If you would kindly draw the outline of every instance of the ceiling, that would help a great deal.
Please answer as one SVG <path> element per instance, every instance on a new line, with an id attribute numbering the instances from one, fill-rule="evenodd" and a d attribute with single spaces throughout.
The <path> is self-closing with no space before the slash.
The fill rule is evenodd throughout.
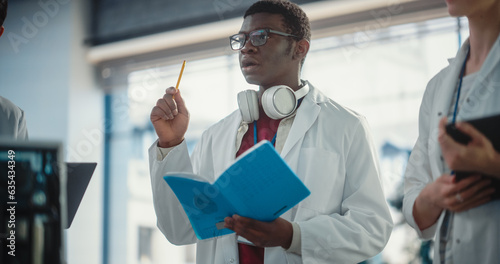
<path id="1" fill-rule="evenodd" d="M 210 23 L 223 21 L 229 19 L 242 16 L 247 8 L 255 2 L 255 0 L 168 0 L 93 0 L 92 5 L 92 29 L 93 35 L 86 42 L 92 46 L 104 44 L 169 31 Z M 316 0 L 291 0 L 298 4 L 303 4 L 322 1 Z"/>

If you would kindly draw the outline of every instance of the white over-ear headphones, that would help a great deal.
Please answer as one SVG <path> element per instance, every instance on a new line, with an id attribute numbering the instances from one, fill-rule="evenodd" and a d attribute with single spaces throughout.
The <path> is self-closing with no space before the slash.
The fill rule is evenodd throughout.
<path id="1" fill-rule="evenodd" d="M 298 100 L 305 96 L 309 92 L 309 87 L 307 81 L 304 86 L 298 90 L 294 92 L 290 87 L 283 85 L 274 86 L 267 89 L 263 94 L 261 99 L 263 108 L 267 116 L 273 119 L 280 119 L 290 116 L 296 109 L 298 104 Z M 246 90 L 239 93 L 237 97 L 239 107 L 242 117 L 243 122 L 250 123 L 259 119 L 259 108 L 257 92 L 253 90 Z"/>

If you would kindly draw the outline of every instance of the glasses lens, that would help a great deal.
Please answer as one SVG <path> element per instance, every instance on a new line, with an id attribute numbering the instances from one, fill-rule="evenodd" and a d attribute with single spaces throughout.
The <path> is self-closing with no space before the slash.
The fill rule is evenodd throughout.
<path id="1" fill-rule="evenodd" d="M 251 32 L 250 33 L 250 38 L 252 45 L 257 46 L 261 46 L 265 44 L 267 40 L 267 31 L 263 30 L 259 30 Z"/>
<path id="2" fill-rule="evenodd" d="M 237 34 L 230 37 L 230 44 L 232 49 L 235 50 L 239 50 L 243 48 L 245 41 L 245 35 L 243 34 Z"/>

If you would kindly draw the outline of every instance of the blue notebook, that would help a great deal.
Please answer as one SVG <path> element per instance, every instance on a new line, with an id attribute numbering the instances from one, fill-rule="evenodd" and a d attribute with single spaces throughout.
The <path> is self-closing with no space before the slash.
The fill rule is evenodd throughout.
<path id="1" fill-rule="evenodd" d="M 183 173 L 169 173 L 164 178 L 176 195 L 187 215 L 198 239 L 206 239 L 233 233 L 230 229 L 224 228 L 224 218 L 236 214 L 262 221 L 272 221 L 290 209 L 308 196 L 310 192 L 307 188 L 276 151 L 269 141 L 263 140 L 238 157 L 234 163 L 213 183 L 206 182 L 198 175 Z"/>

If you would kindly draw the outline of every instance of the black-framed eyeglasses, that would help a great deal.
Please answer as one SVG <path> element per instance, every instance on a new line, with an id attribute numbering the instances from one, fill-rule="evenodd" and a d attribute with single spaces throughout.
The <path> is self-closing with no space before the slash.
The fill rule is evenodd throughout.
<path id="1" fill-rule="evenodd" d="M 259 30 L 251 31 L 249 34 L 243 33 L 236 34 L 229 37 L 230 41 L 230 45 L 232 49 L 236 51 L 243 49 L 248 39 L 249 39 L 253 46 L 257 47 L 266 44 L 267 40 L 269 37 L 269 33 L 271 33 L 287 37 L 300 38 L 294 35 L 282 32 L 269 29 L 259 29 Z"/>

